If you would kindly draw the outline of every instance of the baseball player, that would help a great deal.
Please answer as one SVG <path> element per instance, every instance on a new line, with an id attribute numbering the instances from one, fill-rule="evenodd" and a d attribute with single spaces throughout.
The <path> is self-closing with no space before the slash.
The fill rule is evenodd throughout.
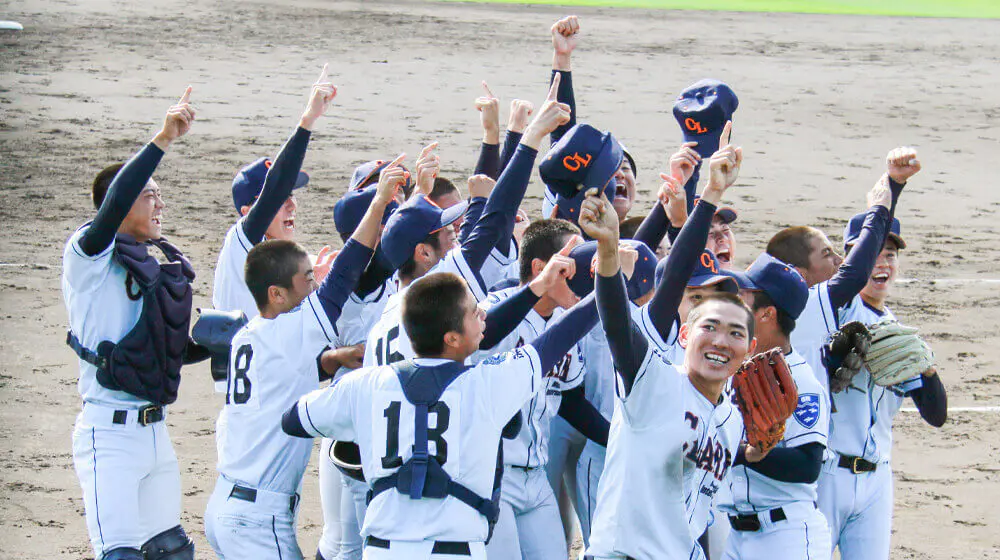
<path id="1" fill-rule="evenodd" d="M 723 394 L 727 381 L 737 371 L 745 356 L 755 350 L 752 313 L 735 294 L 715 293 L 690 310 L 678 338 L 687 350 L 681 370 L 662 357 L 631 318 L 617 254 L 617 223 L 609 201 L 590 196 L 581 209 L 580 226 L 598 241 L 598 273 L 596 289 L 600 314 L 618 374 L 615 405 L 605 469 L 599 486 L 597 506 L 587 558 L 700 558 L 705 556 L 696 540 L 708 526 L 712 499 L 720 488 L 736 454 L 743 428 L 741 415 Z M 704 247 L 712 217 L 725 190 L 735 182 L 742 159 L 742 150 L 726 143 L 709 161 L 709 183 L 671 251 L 663 278 L 646 307 L 653 311 L 648 314 L 661 339 L 669 332 L 686 284 Z M 671 189 L 681 188 L 672 177 Z"/>
<path id="2" fill-rule="evenodd" d="M 302 478 L 312 450 L 312 443 L 290 438 L 279 430 L 281 414 L 302 395 L 318 388 L 321 376 L 317 369 L 316 356 L 328 345 L 338 346 L 336 323 L 348 298 L 371 259 L 385 208 L 393 199 L 396 190 L 404 181 L 404 171 L 397 165 L 402 156 L 381 172 L 378 191 L 360 225 L 335 259 L 323 282 L 317 287 L 307 253 L 292 241 L 270 240 L 256 245 L 247 255 L 246 282 L 261 312 L 233 337 L 225 405 L 217 426 L 220 476 L 205 513 L 206 536 L 220 558 L 303 557 L 295 538 L 295 521 Z M 319 81 L 314 87 L 316 117 L 323 114 L 337 93 L 332 83 Z"/>
<path id="3" fill-rule="evenodd" d="M 862 369 L 846 390 L 832 394 L 832 414 L 828 456 L 819 479 L 819 504 L 830 526 L 832 548 L 838 548 L 844 560 L 889 558 L 894 484 L 891 469 L 892 421 L 907 396 L 911 397 L 925 420 L 936 428 L 944 424 L 947 412 L 946 393 L 933 367 L 922 375 L 894 387 L 883 387 L 875 385 L 866 369 Z M 894 316 L 885 304 L 898 273 L 898 253 L 907 246 L 901 235 L 899 221 L 893 217 L 896 201 L 907 180 L 921 169 L 916 151 L 899 147 L 887 156 L 887 172 L 869 195 L 869 211 L 850 219 L 844 235 L 844 248 L 849 254 L 832 277 L 811 287 L 808 304 L 792 337 L 792 343 L 809 361 L 815 371 L 825 371 L 820 351 L 830 334 L 853 320 L 867 325 Z M 825 264 L 820 245 L 815 252 L 809 252 L 804 267 L 824 268 Z M 821 381 L 828 383 L 828 376 L 820 375 Z"/>
<path id="4" fill-rule="evenodd" d="M 151 177 L 170 144 L 188 132 L 195 118 L 188 87 L 177 104 L 169 108 L 159 133 L 123 166 L 111 166 L 97 175 L 92 193 L 97 215 L 74 232 L 64 248 L 62 288 L 70 325 L 69 344 L 80 357 L 79 391 L 84 402 L 73 431 L 73 461 L 82 489 L 88 531 L 95 556 L 98 560 L 193 560 L 195 547 L 180 525 L 180 476 L 178 464 L 165 421 L 167 405 L 176 399 L 181 357 L 175 349 L 185 349 L 190 318 L 192 268 L 180 251 L 160 238 L 164 205 L 159 186 Z M 161 265 L 146 252 L 149 243 L 161 249 L 170 262 Z"/>
<path id="5" fill-rule="evenodd" d="M 584 305 L 567 312 L 539 337 L 512 352 L 491 357 L 474 366 L 463 365 L 468 357 L 480 347 L 484 329 L 483 312 L 465 281 L 453 273 L 433 273 L 412 284 L 403 294 L 403 319 L 417 358 L 353 372 L 329 388 L 306 395 L 283 415 L 282 428 L 290 435 L 307 438 L 322 437 L 356 441 L 360 447 L 364 471 L 371 487 L 370 502 L 363 526 L 366 559 L 400 558 L 419 559 L 465 556 L 483 560 L 490 527 L 498 508 L 493 499 L 501 430 L 512 416 L 533 396 L 543 377 L 596 321 L 594 307 Z M 554 277 L 571 273 L 563 267 Z"/>
<path id="6" fill-rule="evenodd" d="M 794 268 L 765 253 L 759 256 L 746 272 L 755 324 L 755 334 L 760 348 L 781 348 L 798 392 L 798 403 L 792 416 L 786 421 L 783 439 L 763 457 L 747 455 L 741 446 L 725 484 L 716 501 L 717 508 L 726 514 L 731 527 L 724 555 L 716 557 L 736 560 L 770 558 L 806 559 L 828 557 L 830 538 L 826 519 L 817 507 L 817 484 L 827 441 L 830 411 L 828 395 L 806 361 L 791 345 L 790 336 L 795 327 L 795 322 L 807 303 L 808 289 L 804 280 Z"/>
<path id="7" fill-rule="evenodd" d="M 556 499 L 545 472 L 550 423 L 557 414 L 602 445 L 606 445 L 608 423 L 584 397 L 582 364 L 578 345 L 574 345 L 536 389 L 535 395 L 521 410 L 523 424 L 515 438 L 504 441 L 504 471 L 499 518 L 493 538 L 487 548 L 488 557 L 500 559 L 517 558 L 563 558 L 566 554 L 566 543 L 552 537 L 562 530 Z M 575 261 L 569 253 L 580 240 L 576 226 L 564 220 L 538 220 L 527 227 L 521 247 L 521 286 L 530 284 L 551 263 L 563 262 L 575 271 Z M 535 303 L 531 310 L 508 336 L 473 359 L 512 350 L 535 338 L 564 311 L 580 300 L 564 280 Z M 520 286 L 491 293 L 484 304 L 489 308 L 520 294 Z"/>

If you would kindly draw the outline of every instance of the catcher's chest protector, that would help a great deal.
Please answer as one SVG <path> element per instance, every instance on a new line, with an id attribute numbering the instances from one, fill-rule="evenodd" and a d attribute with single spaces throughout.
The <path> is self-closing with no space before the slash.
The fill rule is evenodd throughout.
<path id="1" fill-rule="evenodd" d="M 499 445 L 498 458 L 492 495 L 489 499 L 482 498 L 465 486 L 453 480 L 436 457 L 428 455 L 428 415 L 448 386 L 471 367 L 456 363 L 430 367 L 421 367 L 409 361 L 393 364 L 405 397 L 416 408 L 413 453 L 397 471 L 390 475 L 374 481 L 368 494 L 369 503 L 379 494 L 392 488 L 412 499 L 431 498 L 441 499 L 451 496 L 470 506 L 484 516 L 488 520 L 490 537 L 499 515 L 500 484 L 503 472 L 502 451 L 502 441 Z"/>
<path id="2" fill-rule="evenodd" d="M 81 358 L 97 366 L 97 381 L 107 389 L 123 391 L 156 404 L 171 404 L 176 400 L 185 349 L 188 343 L 188 332 L 192 308 L 192 290 L 190 284 L 195 277 L 192 265 L 176 247 L 162 239 L 148 242 L 159 248 L 169 262 L 162 264 L 148 254 L 148 245 L 137 241 L 131 236 L 120 233 L 116 236 L 112 259 L 128 271 L 129 282 L 143 298 L 141 313 L 136 325 L 118 342 L 102 341 L 95 351 L 85 348 L 71 331 L 66 341 Z"/>

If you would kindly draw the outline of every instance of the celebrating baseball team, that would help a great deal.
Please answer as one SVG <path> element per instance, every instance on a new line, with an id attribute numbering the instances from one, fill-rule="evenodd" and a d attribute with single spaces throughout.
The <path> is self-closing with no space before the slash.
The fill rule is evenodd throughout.
<path id="1" fill-rule="evenodd" d="M 195 558 L 195 546 L 182 525 L 180 468 L 166 424 L 185 365 L 209 360 L 219 402 L 215 427 L 218 477 L 204 514 L 204 533 L 218 559 L 303 558 L 296 533 L 305 476 L 316 438 L 320 440 L 318 488 L 325 522 L 315 559 L 414 559 L 565 560 L 573 532 L 582 533 L 585 559 L 816 559 L 887 560 L 893 510 L 892 427 L 895 414 L 910 400 L 931 427 L 945 424 L 948 402 L 929 345 L 888 306 L 907 246 L 896 213 L 906 185 L 922 168 L 915 150 L 903 147 L 889 151 L 884 172 L 844 224 L 842 247 L 834 247 L 824 232 L 804 224 L 775 231 L 757 257 L 740 254 L 738 211 L 722 202 L 739 179 L 744 151 L 732 143 L 738 97 L 728 84 L 706 78 L 679 92 L 672 109 L 681 133 L 669 143 L 667 169 L 642 169 L 659 187 L 651 209 L 636 205 L 638 163 L 620 138 L 579 120 L 571 68 L 581 23 L 572 15 L 552 24 L 553 60 L 549 90 L 540 104 L 514 99 L 502 139 L 499 101 L 486 84 L 475 103 L 483 138 L 465 193 L 443 175 L 436 142 L 416 156 L 381 154 L 357 167 L 332 212 L 342 248 L 323 247 L 314 255 L 297 243 L 296 192 L 312 180 L 302 169 L 307 148 L 339 92 L 323 66 L 300 119 L 275 157 L 260 157 L 235 173 L 226 232 L 214 271 L 212 307 L 193 314 L 191 282 L 211 263 L 193 264 L 161 234 L 165 198 L 152 175 L 172 143 L 188 133 L 196 117 L 190 86 L 167 112 L 161 130 L 128 161 L 102 169 L 92 184 L 95 217 L 71 234 L 64 249 L 62 289 L 69 320 L 67 343 L 79 358 L 82 407 L 73 432 L 73 462 L 81 485 L 91 543 L 98 560 L 179 560 Z M 522 205 L 536 164 L 546 192 L 541 209 Z"/>

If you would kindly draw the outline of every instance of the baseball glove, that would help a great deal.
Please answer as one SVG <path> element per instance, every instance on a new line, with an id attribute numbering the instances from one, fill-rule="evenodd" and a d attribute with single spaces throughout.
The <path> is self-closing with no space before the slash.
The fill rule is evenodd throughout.
<path id="1" fill-rule="evenodd" d="M 864 359 L 868 352 L 872 341 L 871 333 L 865 325 L 856 321 L 843 325 L 840 329 L 832 334 L 823 352 L 823 358 L 828 374 L 830 391 L 837 394 L 850 386 L 853 379 L 860 371 L 864 364 Z"/>
<path id="2" fill-rule="evenodd" d="M 934 366 L 934 355 L 929 345 L 917 335 L 918 329 L 902 325 L 895 320 L 887 319 L 870 326 L 871 338 L 871 347 L 863 360 L 876 384 L 885 387 L 892 386 L 919 375 Z"/>
<path id="3" fill-rule="evenodd" d="M 743 416 L 746 429 L 747 441 L 754 447 L 763 452 L 767 452 L 783 439 L 786 421 L 796 409 L 798 402 L 798 395 L 796 386 L 782 352 L 778 347 L 754 356 L 744 363 L 733 378 L 733 387 L 737 404 Z"/>

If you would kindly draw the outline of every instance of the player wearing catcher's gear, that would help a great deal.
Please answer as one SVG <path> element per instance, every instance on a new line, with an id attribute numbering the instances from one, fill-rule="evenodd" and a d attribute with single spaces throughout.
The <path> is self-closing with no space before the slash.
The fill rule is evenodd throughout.
<path id="1" fill-rule="evenodd" d="M 583 433 L 606 446 L 608 423 L 584 397 L 582 364 L 579 345 L 574 345 L 536 389 L 534 396 L 521 410 L 522 425 L 515 438 L 503 441 L 504 472 L 499 517 L 493 538 L 487 548 L 488 557 L 500 559 L 517 558 L 559 559 L 566 555 L 566 544 L 553 536 L 562 532 L 556 499 L 546 475 L 550 423 L 557 414 Z M 525 232 L 521 248 L 521 286 L 530 284 L 549 267 L 555 266 L 567 268 L 566 278 L 576 277 L 576 262 L 568 254 L 580 240 L 576 226 L 564 220 L 541 220 L 532 223 Z M 492 354 L 511 351 L 536 338 L 563 312 L 579 300 L 563 278 L 540 298 L 514 330 L 500 342 L 473 356 L 473 363 Z M 523 292 L 519 286 L 490 293 L 485 303 L 489 309 Z"/>
<path id="2" fill-rule="evenodd" d="M 703 558 L 703 553 L 696 540 L 703 533 L 709 521 L 711 501 L 720 488 L 736 454 L 743 428 L 741 415 L 723 394 L 725 385 L 754 346 L 752 312 L 733 294 L 715 294 L 690 311 L 678 337 L 686 349 L 684 365 L 680 368 L 665 360 L 630 318 L 626 291 L 618 264 L 618 227 L 609 201 L 589 196 L 581 210 L 581 228 L 598 241 L 598 273 L 596 289 L 600 315 L 618 374 L 616 399 L 605 469 L 601 481 L 588 558 Z M 662 338 L 667 336 L 683 296 L 683 290 L 701 254 L 717 204 L 727 188 L 736 181 L 743 152 L 724 141 L 709 163 L 709 184 L 671 251 L 663 278 L 648 306 L 650 319 Z"/>
<path id="3" fill-rule="evenodd" d="M 816 505 L 818 479 L 827 442 L 830 410 L 828 395 L 807 362 L 791 345 L 790 336 L 808 298 L 808 289 L 803 278 L 794 268 L 764 253 L 746 271 L 758 345 L 762 348 L 772 348 L 783 354 L 797 393 L 793 414 L 786 420 L 780 443 L 761 457 L 748 455 L 741 446 L 724 489 L 717 499 L 717 508 L 726 513 L 733 531 L 729 534 L 724 558 L 754 560 L 764 558 L 808 559 L 826 557 L 829 551 L 830 535 L 826 520 Z M 753 439 L 745 405 L 741 403 L 749 441 Z"/>
<path id="4" fill-rule="evenodd" d="M 598 319 L 592 305 L 581 305 L 567 312 L 539 337 L 513 352 L 496 355 L 474 366 L 464 366 L 466 359 L 480 347 L 484 334 L 484 315 L 467 283 L 452 273 L 433 273 L 412 284 L 403 294 L 403 319 L 416 354 L 416 359 L 354 371 L 329 388 L 306 395 L 283 415 L 282 427 L 288 434 L 304 438 L 327 437 L 359 443 L 364 471 L 372 489 L 363 527 L 366 559 L 400 558 L 421 559 L 461 556 L 484 560 L 489 528 L 497 513 L 496 471 L 501 431 L 510 418 L 533 396 L 543 376 Z"/>
<path id="5" fill-rule="evenodd" d="M 295 539 L 294 523 L 299 497 L 299 489 L 311 449 L 277 430 L 281 414 L 288 405 L 315 388 L 325 376 L 317 364 L 317 357 L 326 345 L 339 346 L 337 321 L 347 300 L 372 257 L 384 211 L 404 177 L 404 171 L 393 164 L 382 172 L 378 191 L 360 225 L 334 261 L 317 290 L 313 268 L 305 251 L 289 240 L 270 240 L 257 244 L 247 255 L 245 281 L 261 312 L 233 337 L 225 405 L 217 424 L 220 476 L 206 512 L 206 535 L 219 557 L 302 556 Z M 325 80 L 325 73 L 314 86 L 310 104 L 299 125 L 309 131 L 318 117 L 325 113 L 336 94 L 335 86 Z"/>
<path id="6" fill-rule="evenodd" d="M 123 166 L 111 166 L 97 175 L 92 192 L 98 215 L 71 235 L 64 249 L 62 288 L 70 326 L 70 344 L 81 358 L 78 388 L 84 403 L 73 432 L 73 462 L 82 487 L 87 526 L 95 556 L 98 560 L 193 560 L 195 547 L 180 525 L 181 493 L 178 463 L 165 422 L 166 405 L 174 401 L 179 380 L 179 367 L 186 344 L 191 310 L 191 266 L 180 252 L 160 238 L 164 203 L 152 174 L 171 143 L 188 132 L 195 117 L 188 87 L 178 103 L 169 109 L 160 132 Z M 161 265 L 147 253 L 147 243 L 158 246 L 172 263 Z M 163 348 L 165 353 L 153 357 L 149 348 Z M 143 364 L 156 363 L 152 369 Z"/>
<path id="7" fill-rule="evenodd" d="M 912 397 L 924 420 L 937 427 L 945 422 L 947 405 L 944 387 L 933 369 L 893 388 L 876 385 L 866 369 L 861 369 L 844 391 L 832 394 L 832 414 L 828 456 L 819 479 L 819 504 L 830 526 L 832 546 L 840 548 L 841 557 L 847 560 L 889 558 L 893 487 L 890 460 L 892 441 L 892 421 L 907 395 Z M 844 237 L 847 258 L 826 282 L 822 275 L 836 259 L 825 258 L 824 242 L 808 229 L 788 230 L 779 233 L 769 243 L 768 252 L 783 260 L 781 253 L 786 253 L 791 263 L 804 272 L 803 277 L 819 280 L 810 290 L 809 301 L 792 336 L 793 346 L 805 356 L 824 384 L 828 381 L 821 353 L 832 333 L 853 321 L 868 325 L 893 316 L 885 303 L 898 272 L 898 251 L 905 247 L 898 221 L 893 216 L 896 201 L 906 181 L 921 168 L 915 152 L 905 147 L 891 151 L 887 159 L 888 171 L 869 194 L 869 211 L 850 219 Z"/>

